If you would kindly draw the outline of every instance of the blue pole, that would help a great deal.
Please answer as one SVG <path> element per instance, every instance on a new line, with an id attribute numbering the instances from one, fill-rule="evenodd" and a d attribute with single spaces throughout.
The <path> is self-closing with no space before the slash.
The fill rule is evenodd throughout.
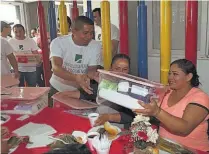
<path id="1" fill-rule="evenodd" d="M 140 1 L 137 12 L 137 17 L 138 23 L 137 21 L 138 35 L 138 76 L 144 78 L 148 79 L 148 62 L 147 45 L 147 6 L 146 6 L 144 1 Z"/>
<path id="2" fill-rule="evenodd" d="M 55 5 L 54 1 L 49 1 L 48 17 L 49 29 L 50 33 L 50 37 L 51 41 L 57 37 L 57 33 L 56 20 L 55 9 Z"/>
<path id="3" fill-rule="evenodd" d="M 87 17 L 89 17 L 92 21 L 93 19 L 93 15 L 91 5 L 91 0 L 87 0 Z"/>

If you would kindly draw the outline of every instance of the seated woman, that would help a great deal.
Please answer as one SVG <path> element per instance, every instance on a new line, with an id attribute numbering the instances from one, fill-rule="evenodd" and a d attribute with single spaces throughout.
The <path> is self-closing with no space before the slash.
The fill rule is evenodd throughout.
<path id="1" fill-rule="evenodd" d="M 198 88 L 199 84 L 200 84 L 196 69 L 192 62 L 188 60 L 184 59 L 180 59 L 171 63 L 170 68 L 168 79 L 170 90 L 163 99 L 161 105 L 153 98 L 150 103 L 146 104 L 139 102 L 145 109 L 138 109 L 134 111 L 138 114 L 141 114 L 149 116 L 155 116 L 161 123 L 159 130 L 159 133 L 161 137 L 169 139 L 191 148 L 200 150 L 205 151 L 209 151 L 209 142 L 207 132 L 208 125 L 207 121 L 209 117 L 209 99 L 208 95 Z"/>
<path id="2" fill-rule="evenodd" d="M 96 125 L 100 125 L 107 121 L 108 121 L 125 124 L 129 124 L 132 122 L 134 115 L 134 114 L 131 110 L 123 108 L 113 103 L 109 102 L 104 102 L 99 106 L 97 110 L 99 114 L 101 114 L 97 121 L 96 120 Z M 118 54 L 113 57 L 110 70 L 116 72 L 120 72 L 128 74 L 130 69 L 130 59 L 127 55 L 123 54 Z M 94 84 L 91 84 L 91 86 L 93 90 L 93 94 L 90 95 L 86 93 L 86 92 L 82 90 L 78 91 L 69 91 L 61 92 L 66 95 L 67 95 L 72 98 L 74 98 L 86 100 L 96 100 L 98 84 Z M 118 126 L 121 127 L 123 127 L 123 125 Z M 126 118 L 121 118 L 121 117 L 125 117 Z M 119 110 L 120 112 L 120 113 L 118 112 Z"/>
<path id="3" fill-rule="evenodd" d="M 86 93 L 83 89 L 81 89 L 74 91 L 65 91 L 61 93 L 65 95 L 67 95 L 72 98 L 79 99 L 88 100 L 92 101 L 93 100 L 95 101 L 97 96 L 98 82 L 97 84 L 98 78 L 98 74 L 94 75 L 94 80 L 91 81 L 90 86 L 92 89 L 92 94 L 90 94 Z M 116 72 L 120 72 L 128 74 L 129 73 L 130 63 L 130 59 L 127 55 L 123 54 L 118 54 L 113 57 L 111 65 L 111 69 L 109 70 Z M 100 70 L 103 67 L 99 67 Z"/>

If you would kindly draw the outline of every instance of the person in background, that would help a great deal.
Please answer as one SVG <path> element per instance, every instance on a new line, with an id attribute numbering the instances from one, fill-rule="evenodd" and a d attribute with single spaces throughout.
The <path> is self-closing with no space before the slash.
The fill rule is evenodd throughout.
<path id="1" fill-rule="evenodd" d="M 36 37 L 37 33 L 37 28 L 33 28 L 31 31 L 31 38 L 32 38 Z"/>
<path id="2" fill-rule="evenodd" d="M 72 26 L 72 22 L 70 17 L 68 15 L 67 18 L 68 30 L 68 34 L 71 34 L 72 32 L 72 28 L 71 30 Z M 58 30 L 60 34 L 60 23 L 59 18 L 57 19 L 58 23 Z M 60 35 L 59 33 L 58 35 Z"/>
<path id="3" fill-rule="evenodd" d="M 98 41 L 102 42 L 102 32 L 101 17 L 101 10 L 100 8 L 96 8 L 93 10 L 93 14 L 95 25 L 95 40 Z M 119 50 L 118 51 L 119 41 L 119 30 L 115 25 L 111 24 L 111 34 L 112 50 L 112 57 L 116 54 L 117 54 Z"/>
<path id="4" fill-rule="evenodd" d="M 50 80 L 51 88 L 49 94 L 49 98 L 53 95 L 58 92 L 67 91 L 73 91 L 81 88 L 88 93 L 92 95 L 92 89 L 90 86 L 90 79 L 94 79 L 97 67 L 101 62 L 101 47 L 100 43 L 99 43 L 94 40 L 92 40 L 94 32 L 94 24 L 92 20 L 84 16 L 80 16 L 75 19 L 72 30 L 72 34 L 64 36 L 58 37 L 51 42 L 50 47 L 51 53 L 50 57 L 52 65 L 53 74 Z"/>
<path id="5" fill-rule="evenodd" d="M 144 109 L 138 109 L 134 111 L 138 114 L 142 114 L 146 116 L 153 116 L 157 118 L 161 122 L 159 130 L 159 133 L 161 137 L 169 139 L 186 146 L 195 149 L 203 151 L 209 151 L 209 142 L 207 132 L 208 127 L 209 111 L 209 96 L 200 89 L 198 87 L 200 83 L 199 81 L 199 77 L 197 73 L 195 65 L 191 61 L 184 59 L 180 59 L 171 63 L 170 68 L 168 79 L 170 90 L 164 98 L 160 105 L 156 99 L 151 99 L 150 104 L 138 103 L 144 107 Z"/>
<path id="6" fill-rule="evenodd" d="M 135 115 L 132 111 L 128 109 L 115 104 L 107 101 L 107 102 L 102 103 L 97 109 L 98 113 L 100 114 L 99 118 L 95 121 L 95 126 L 98 126 L 103 124 L 108 121 L 114 123 L 116 126 L 127 129 L 130 127 L 131 122 L 132 122 Z M 123 54 L 117 54 L 113 57 L 111 67 L 111 71 L 124 73 L 127 74 L 130 72 L 130 59 L 127 55 Z"/>
<path id="7" fill-rule="evenodd" d="M 15 35 L 15 38 L 10 39 L 9 42 L 10 44 L 13 48 L 15 52 L 19 52 L 28 53 L 38 54 L 38 52 L 37 50 L 39 49 L 34 40 L 25 36 L 25 29 L 21 24 L 17 24 L 13 26 L 13 31 Z M 29 87 L 36 87 L 36 66 L 20 66 L 21 63 L 18 63 L 19 67 L 20 76 L 19 80 L 20 80 L 19 86 L 21 87 L 25 87 L 25 81 L 26 83 Z M 40 62 L 40 57 L 41 56 L 37 55 L 33 57 L 35 57 L 37 63 L 39 64 Z"/>
<path id="8" fill-rule="evenodd" d="M 18 66 L 17 62 L 13 53 L 14 51 L 12 47 L 8 42 L 7 40 L 3 39 L 3 37 L 0 37 L 1 41 L 1 75 L 6 75 L 11 73 L 9 64 L 8 63 L 8 62 L 9 61 L 14 71 L 15 77 L 15 78 L 19 78 Z M 8 59 L 8 61 L 6 60 Z"/>
<path id="9" fill-rule="evenodd" d="M 39 33 L 38 32 L 37 28 L 33 28 L 32 30 L 31 28 L 31 34 L 30 34 L 32 39 L 38 44 Z"/>
<path id="10" fill-rule="evenodd" d="M 15 24 L 13 22 L 9 22 L 11 23 L 5 21 L 1 21 L 1 35 L 2 39 L 3 39 L 7 40 L 11 38 L 10 35 L 11 37 L 11 25 Z"/>
<path id="11" fill-rule="evenodd" d="M 110 121 L 114 123 L 115 123 L 116 126 L 128 128 L 129 127 L 132 120 L 133 120 L 134 114 L 131 110 L 121 107 L 113 103 L 107 101 L 103 103 L 97 108 L 97 110 L 100 115 L 100 116 L 96 122 L 96 126 L 102 125 L 103 124 L 107 121 Z M 110 71 L 119 72 L 123 73 L 128 74 L 130 69 L 130 59 L 127 55 L 123 54 L 116 54 L 113 58 L 112 60 L 111 67 Z M 94 86 L 93 87 L 93 94 L 89 94 L 84 91 L 77 91 L 79 90 L 73 91 L 66 91 L 62 92 L 62 94 L 68 96 L 68 97 L 78 99 L 92 101 L 92 99 L 95 103 L 97 95 L 98 84 Z M 99 80 L 97 79 L 96 79 L 97 81 Z"/>
<path id="12" fill-rule="evenodd" d="M 31 32 L 31 36 L 34 36 L 35 37 L 32 37 L 36 43 L 39 48 L 39 50 L 38 50 L 41 56 L 41 62 L 40 64 L 36 66 L 36 72 L 37 80 L 36 78 L 37 84 L 37 86 L 41 87 L 45 87 L 44 76 L 43 64 L 42 55 L 41 46 L 40 31 L 39 27 L 32 29 Z M 50 45 L 50 39 L 48 33 L 47 35 L 49 43 Z M 33 29 L 35 32 L 36 33 L 33 33 L 35 35 L 32 35 L 32 33 Z"/>

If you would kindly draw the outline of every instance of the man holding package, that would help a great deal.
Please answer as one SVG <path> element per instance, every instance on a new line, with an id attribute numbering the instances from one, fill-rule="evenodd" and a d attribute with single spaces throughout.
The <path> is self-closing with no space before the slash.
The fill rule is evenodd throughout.
<path id="1" fill-rule="evenodd" d="M 34 40 L 25 36 L 25 29 L 21 24 L 17 24 L 13 26 L 13 31 L 15 35 L 15 38 L 10 39 L 9 42 L 10 44 L 13 48 L 15 52 L 14 53 L 16 57 L 18 62 L 18 66 L 20 73 L 20 79 L 19 77 L 20 82 L 19 86 L 21 87 L 25 87 L 25 81 L 29 87 L 36 87 L 36 65 L 40 63 L 40 57 L 37 50 L 39 49 Z M 18 58 L 19 55 L 25 55 L 21 57 Z M 26 56 L 29 55 L 33 55 L 29 57 Z"/>
<path id="2" fill-rule="evenodd" d="M 92 39 L 94 34 L 94 24 L 92 20 L 87 17 L 83 16 L 78 16 L 75 20 L 72 27 L 72 34 L 56 38 L 52 42 L 50 46 L 51 53 L 50 57 L 52 64 L 53 75 L 50 80 L 51 87 L 49 97 L 50 97 L 57 92 L 68 91 L 73 91 L 79 88 L 83 88 L 82 89 L 89 94 L 92 94 L 92 89 L 90 86 L 90 79 L 94 79 L 97 67 L 97 66 L 101 64 L 101 47 L 100 43 Z"/>

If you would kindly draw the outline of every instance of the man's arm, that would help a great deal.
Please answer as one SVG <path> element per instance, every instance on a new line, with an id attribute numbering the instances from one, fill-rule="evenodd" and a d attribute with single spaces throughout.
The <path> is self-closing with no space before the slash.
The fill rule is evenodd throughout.
<path id="1" fill-rule="evenodd" d="M 31 52 L 34 54 L 37 54 L 35 57 L 38 64 L 42 63 L 41 62 L 41 59 L 39 54 L 37 50 Z"/>
<path id="2" fill-rule="evenodd" d="M 59 57 L 53 56 L 51 59 L 52 65 L 52 69 L 54 74 L 59 77 L 65 80 L 71 81 L 75 81 L 83 90 L 89 94 L 92 94 L 92 88 L 90 86 L 90 81 L 89 77 L 85 74 L 79 75 L 81 74 L 73 74 L 67 71 L 62 67 L 63 61 L 63 59 Z"/>
<path id="3" fill-rule="evenodd" d="M 112 57 L 113 57 L 117 54 L 119 42 L 118 40 L 111 40 L 112 44 Z"/>
<path id="4" fill-rule="evenodd" d="M 15 76 L 15 78 L 19 78 L 18 65 L 15 57 L 13 53 L 12 53 L 8 55 L 7 56 L 7 57 L 10 63 L 14 70 Z"/>
<path id="5" fill-rule="evenodd" d="M 76 75 L 71 73 L 67 71 L 62 67 L 63 63 L 63 59 L 59 57 L 53 56 L 51 59 L 53 73 L 57 76 L 65 80 L 72 81 L 76 81 Z"/>

